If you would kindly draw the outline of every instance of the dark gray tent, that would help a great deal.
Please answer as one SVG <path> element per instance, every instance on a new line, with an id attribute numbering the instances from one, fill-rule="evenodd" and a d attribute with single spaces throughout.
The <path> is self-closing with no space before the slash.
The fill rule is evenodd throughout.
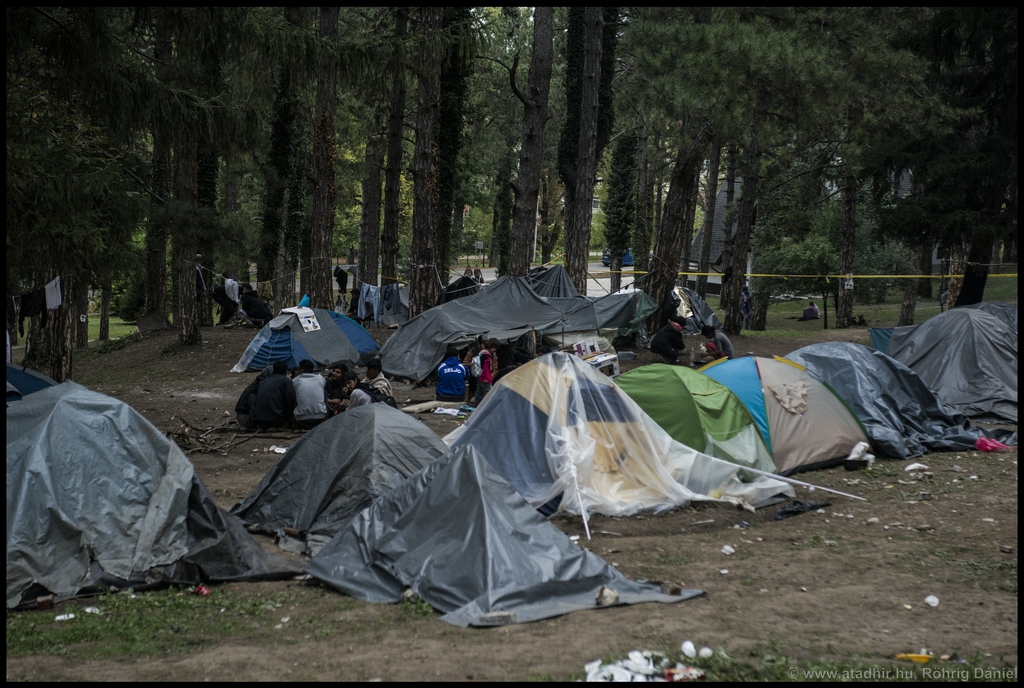
<path id="1" fill-rule="evenodd" d="M 963 306 L 961 308 L 970 308 L 980 310 L 996 317 L 1002 320 L 1016 333 L 1018 330 L 1018 307 L 1013 304 L 998 302 L 982 302 Z"/>
<path id="2" fill-rule="evenodd" d="M 938 315 L 917 326 L 894 328 L 887 354 L 915 371 L 943 402 L 975 420 L 1007 420 L 1017 423 L 1017 335 L 1004 321 L 981 310 L 970 308 L 955 308 Z"/>
<path id="3" fill-rule="evenodd" d="M 580 296 L 578 291 L 569 276 L 564 266 L 559 265 L 537 267 L 530 270 L 527 279 L 532 289 L 540 296 L 551 298 L 570 298 Z"/>
<path id="4" fill-rule="evenodd" d="M 477 335 L 483 334 L 505 341 L 519 337 L 533 330 L 545 330 L 554 327 L 563 320 L 563 312 L 533 291 L 523 278 L 503 277 L 476 294 L 434 307 L 409 320 L 390 337 L 379 353 L 385 373 L 421 381 L 431 374 L 443 359 L 446 348 L 450 345 L 462 346 L 474 342 Z"/>
<path id="5" fill-rule="evenodd" d="M 307 535 L 310 551 L 316 551 L 374 499 L 384 494 L 446 452 L 447 446 L 420 421 L 383 403 L 355 408 L 333 417 L 304 435 L 265 476 L 249 496 L 230 510 L 248 526 L 270 533 L 290 527 Z"/>
<path id="6" fill-rule="evenodd" d="M 259 579 L 294 575 L 298 568 L 286 559 L 266 553 L 235 518 L 218 508 L 180 449 L 125 403 L 69 382 L 32 394 L 7 410 L 7 606 L 14 607 L 47 591 L 61 597 L 100 590 L 102 586 L 143 587 L 169 583 L 193 584 L 206 580 Z"/>
<path id="7" fill-rule="evenodd" d="M 1016 434 L 1008 431 L 989 431 L 973 426 L 964 415 L 945 405 L 914 371 L 879 351 L 853 343 L 830 342 L 812 345 L 787 354 L 787 358 L 806 367 L 810 373 L 836 391 L 858 418 L 865 429 L 875 452 L 895 458 L 906 459 L 934 451 L 962 451 L 972 449 L 979 437 L 991 437 L 1008 444 L 1016 444 Z"/>
<path id="8" fill-rule="evenodd" d="M 448 286 L 443 289 L 439 297 L 437 305 L 446 303 L 475 294 L 480 290 L 480 286 L 473 277 L 464 275 L 451 282 Z"/>
<path id="9" fill-rule="evenodd" d="M 394 490 L 377 499 L 309 562 L 305 571 L 317 579 L 358 599 L 379 603 L 398 602 L 407 587 L 444 615 L 441 619 L 456 626 L 484 626 L 533 621 L 596 607 L 595 595 L 603 585 L 619 593 L 618 604 L 650 602 L 677 602 L 703 594 L 699 589 L 684 589 L 677 595 L 663 595 L 657 585 L 631 581 L 594 554 L 583 550 L 544 518 L 504 481 L 472 447 L 463 447 L 438 460 Z"/>

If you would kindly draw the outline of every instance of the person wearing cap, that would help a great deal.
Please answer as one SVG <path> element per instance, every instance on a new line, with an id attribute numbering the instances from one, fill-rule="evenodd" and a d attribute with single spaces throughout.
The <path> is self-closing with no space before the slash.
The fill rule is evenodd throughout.
<path id="1" fill-rule="evenodd" d="M 670 316 L 669 322 L 657 332 L 652 339 L 650 348 L 652 352 L 660 354 L 666 363 L 678 364 L 678 353 L 685 348 L 682 334 L 683 326 L 677 316 Z"/>

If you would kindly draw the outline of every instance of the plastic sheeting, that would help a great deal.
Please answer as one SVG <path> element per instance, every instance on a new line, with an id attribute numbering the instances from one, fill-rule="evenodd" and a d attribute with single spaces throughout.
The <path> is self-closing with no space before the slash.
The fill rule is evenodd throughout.
<path id="1" fill-rule="evenodd" d="M 602 586 L 618 592 L 618 605 L 648 602 L 676 602 L 704 594 L 700 590 L 684 589 L 677 595 L 664 595 L 656 585 L 631 581 L 594 554 L 580 548 L 527 504 L 472 447 L 463 447 L 432 464 L 394 490 L 376 500 L 309 562 L 305 571 L 317 579 L 358 599 L 379 603 L 398 602 L 407 587 L 443 614 L 442 620 L 457 626 L 489 626 L 533 621 L 596 607 L 595 595 Z"/>
<path id="2" fill-rule="evenodd" d="M 259 371 L 277 360 L 286 360 L 290 367 L 297 367 L 299 362 L 304 359 L 312 360 L 318 367 L 327 368 L 340 364 L 351 366 L 364 364 L 376 356 L 380 348 L 369 333 L 352 319 L 332 311 L 313 309 L 320 327 L 317 331 L 305 332 L 295 313 L 282 313 L 265 325 L 255 336 L 231 372 Z"/>
<path id="3" fill-rule="evenodd" d="M 385 404 L 371 404 L 349 410 L 326 421 L 307 433 L 287 451 L 247 498 L 233 507 L 231 512 L 247 525 L 269 532 L 292 528 L 308 535 L 312 551 L 330 539 L 375 498 L 384 494 L 446 452 L 448 447 L 425 425 L 404 413 Z"/>
<path id="4" fill-rule="evenodd" d="M 1000 319 L 1016 333 L 1018 330 L 1018 308 L 1016 305 L 1002 302 L 982 302 L 961 307 L 980 310 Z"/>
<path id="5" fill-rule="evenodd" d="M 574 513 L 600 513 L 612 516 L 628 515 L 645 510 L 663 511 L 696 500 L 724 499 L 750 505 L 790 489 L 777 481 L 765 479 L 752 494 L 736 477 L 741 467 L 713 458 L 675 441 L 611 380 L 575 356 L 553 352 L 509 373 L 489 392 L 467 423 L 444 439 L 454 448 L 472 445 L 532 506 L 540 508 L 561 494 L 561 509 Z"/>
<path id="6" fill-rule="evenodd" d="M 809 372 L 837 392 L 854 412 L 865 428 L 875 452 L 894 458 L 905 459 L 933 451 L 960 451 L 973 449 L 978 437 L 989 437 L 1007 444 L 1016 444 L 1016 434 L 1008 431 L 988 431 L 972 426 L 964 415 L 943 404 L 914 371 L 881 352 L 853 343 L 832 342 L 812 345 L 787 354 L 788 358 L 806 367 Z"/>
<path id="7" fill-rule="evenodd" d="M 1017 422 L 1017 360 L 1018 352 L 1017 335 L 1004 321 L 979 309 L 961 307 L 944 312 L 916 326 L 894 329 L 887 354 L 915 371 L 943 402 L 972 419 Z"/>
<path id="8" fill-rule="evenodd" d="M 216 506 L 181 450 L 127 404 L 69 382 L 33 394 L 7 410 L 7 605 L 17 606 L 26 592 L 46 590 L 61 597 L 104 583 L 143 584 L 270 577 L 294 574 L 296 567 L 282 558 L 265 553 L 238 521 Z"/>
<path id="9" fill-rule="evenodd" d="M 423 380 L 432 373 L 443 359 L 447 346 L 471 344 L 480 333 L 500 339 L 515 338 L 534 329 L 543 330 L 562 322 L 563 312 L 535 293 L 523 278 L 503 277 L 476 294 L 429 309 L 406 322 L 388 340 L 380 352 L 385 373 L 415 380 Z"/>
<path id="10" fill-rule="evenodd" d="M 563 265 L 533 267 L 529 272 L 527 279 L 533 290 L 540 296 L 551 298 L 570 298 L 579 296 L 579 293 Z"/>

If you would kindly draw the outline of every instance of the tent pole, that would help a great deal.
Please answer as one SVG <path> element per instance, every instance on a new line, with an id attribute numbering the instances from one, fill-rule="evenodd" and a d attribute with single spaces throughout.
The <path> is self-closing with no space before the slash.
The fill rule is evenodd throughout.
<path id="1" fill-rule="evenodd" d="M 865 498 L 846 493 L 826 487 L 812 485 L 812 484 L 760 470 L 747 467 L 740 467 L 741 470 L 749 472 L 758 475 L 804 487 L 811 491 L 820 490 L 861 501 L 869 501 Z M 714 457 L 709 457 L 716 461 L 723 461 Z"/>

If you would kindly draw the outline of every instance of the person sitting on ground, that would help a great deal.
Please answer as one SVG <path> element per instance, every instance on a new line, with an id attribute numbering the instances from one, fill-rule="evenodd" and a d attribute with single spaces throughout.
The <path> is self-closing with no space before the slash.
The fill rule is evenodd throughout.
<path id="1" fill-rule="evenodd" d="M 685 349 L 685 345 L 682 334 L 683 326 L 677 315 L 669 316 L 668 323 L 655 333 L 650 345 L 651 351 L 660 355 L 667 364 L 679 364 L 678 357 L 679 352 Z"/>
<path id="2" fill-rule="evenodd" d="M 375 389 L 389 396 L 393 396 L 392 389 L 390 381 L 382 374 L 381 360 L 376 358 L 367 363 L 367 372 L 364 381 Z"/>
<path id="3" fill-rule="evenodd" d="M 500 345 L 499 341 L 494 338 L 490 338 L 484 344 L 484 348 L 480 351 L 481 373 L 477 382 L 477 387 L 474 399 L 474 405 L 479 405 L 490 390 L 497 374 L 497 364 L 498 360 L 497 351 Z"/>
<path id="4" fill-rule="evenodd" d="M 705 346 L 709 359 L 719 359 L 723 358 L 732 359 L 735 357 L 733 345 L 727 336 L 723 333 L 717 332 L 715 327 L 711 326 L 704 326 L 701 332 L 702 336 L 709 340 Z"/>
<path id="5" fill-rule="evenodd" d="M 342 408 L 341 403 L 347 394 L 344 377 L 348 370 L 347 366 L 340 364 L 333 367 L 328 375 L 324 392 L 325 399 L 329 410 L 329 414 L 333 415 L 338 413 Z"/>
<path id="6" fill-rule="evenodd" d="M 308 359 L 303 359 L 299 366 L 300 374 L 292 380 L 296 396 L 296 406 L 294 412 L 295 427 L 299 429 L 311 429 L 325 420 L 327 416 L 327 406 L 325 396 L 326 379 L 314 372 L 314 362 Z"/>
<path id="7" fill-rule="evenodd" d="M 366 392 L 357 388 L 359 382 L 357 373 L 353 371 L 347 371 L 343 376 L 345 387 L 345 398 L 341 400 L 340 410 L 342 411 L 373 403 L 372 397 Z"/>
<path id="8" fill-rule="evenodd" d="M 238 400 L 235 407 L 236 415 L 236 420 L 239 426 L 245 428 L 250 428 L 255 427 L 251 419 L 250 414 L 251 408 L 255 402 L 256 395 L 261 382 L 273 374 L 273 366 L 267 366 L 244 390 Z"/>
<path id="9" fill-rule="evenodd" d="M 440 401 L 460 402 L 465 400 L 469 372 L 459 359 L 457 350 L 453 347 L 447 347 L 444 361 L 440 363 L 436 370 L 438 381 L 435 388 L 436 399 Z"/>
<path id="10" fill-rule="evenodd" d="M 243 288 L 240 313 L 242 313 L 256 326 L 261 327 L 272 319 L 272 315 L 267 305 L 259 297 L 258 293 L 249 286 Z"/>
<path id="11" fill-rule="evenodd" d="M 287 365 L 285 361 L 278 361 L 273 364 L 273 374 L 260 382 L 255 398 L 250 411 L 250 418 L 256 427 L 263 429 L 279 427 L 291 420 L 296 404 L 296 397 L 294 385 L 287 375 Z"/>
<path id="12" fill-rule="evenodd" d="M 806 321 L 820 318 L 820 313 L 818 308 L 813 301 L 810 301 L 808 306 L 803 311 L 802 316 L 797 321 Z"/>

